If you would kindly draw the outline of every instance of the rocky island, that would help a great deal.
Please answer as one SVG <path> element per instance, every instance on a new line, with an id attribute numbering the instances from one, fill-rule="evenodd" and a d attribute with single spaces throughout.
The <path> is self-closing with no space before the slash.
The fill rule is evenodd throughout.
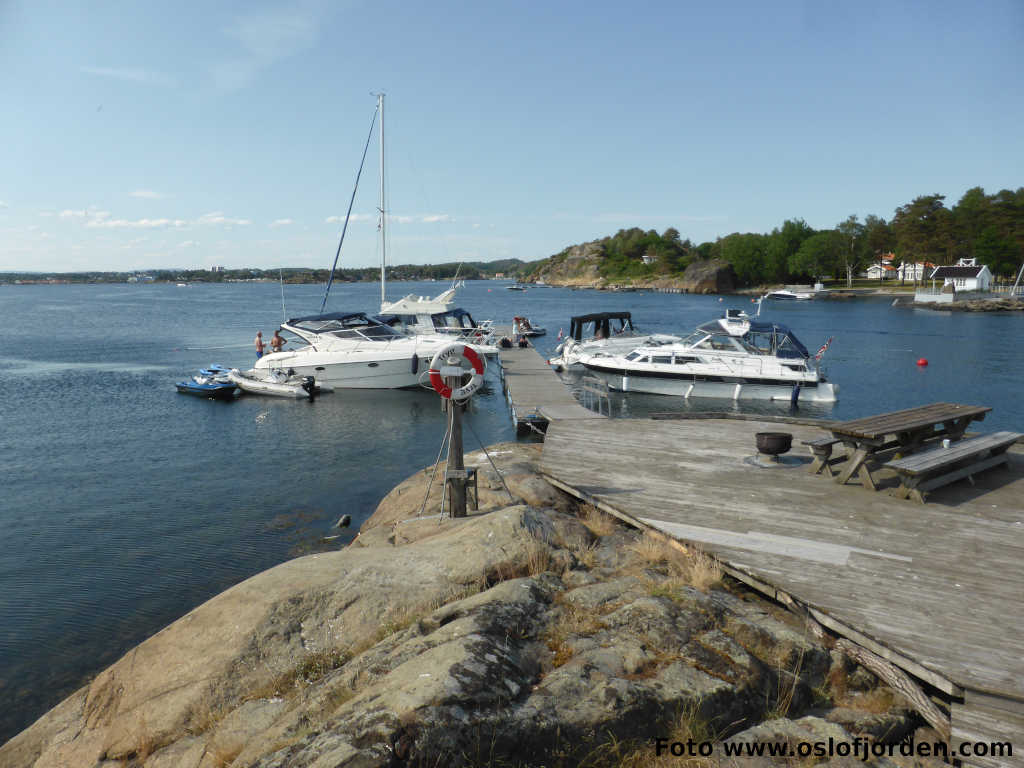
<path id="1" fill-rule="evenodd" d="M 0 766 L 11 768 L 74 766 L 144 766 L 148 768 L 444 766 L 546 766 L 811 765 L 796 751 L 801 744 L 896 745 L 906 738 L 939 740 L 899 696 L 833 647 L 829 638 L 815 639 L 796 616 L 727 579 L 710 557 L 629 527 L 555 489 L 538 474 L 539 446 L 511 443 L 466 456 L 479 473 L 479 510 L 461 519 L 439 519 L 440 492 L 428 466 L 390 491 L 347 548 L 293 559 L 243 582 L 198 607 L 141 644 L 0 749 Z M 795 757 L 724 756 L 724 748 L 787 744 Z M 940 765 L 928 759 L 901 757 L 898 752 L 866 762 L 878 766 Z M 817 765 L 864 765 L 858 757 L 817 758 Z"/>

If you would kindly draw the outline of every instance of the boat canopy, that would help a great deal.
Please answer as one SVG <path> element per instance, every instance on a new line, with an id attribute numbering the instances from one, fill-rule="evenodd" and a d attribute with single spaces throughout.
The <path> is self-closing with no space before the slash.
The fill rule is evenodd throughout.
<path id="1" fill-rule="evenodd" d="M 740 337 L 746 342 L 765 354 L 770 354 L 782 358 L 805 359 L 809 357 L 808 351 L 791 330 L 783 324 L 754 318 L 741 314 L 705 323 L 697 327 L 697 333 L 725 335 Z M 697 343 L 692 334 L 686 341 L 691 344 Z"/>
<path id="2" fill-rule="evenodd" d="M 602 338 L 608 338 L 614 334 L 634 330 L 631 321 L 631 312 L 624 311 L 622 312 L 603 312 L 571 317 L 570 336 L 578 342 L 582 340 L 584 327 L 588 324 L 593 323 L 595 337 L 600 330 Z M 619 321 L 618 327 L 613 330 L 611 326 L 611 321 Z"/>

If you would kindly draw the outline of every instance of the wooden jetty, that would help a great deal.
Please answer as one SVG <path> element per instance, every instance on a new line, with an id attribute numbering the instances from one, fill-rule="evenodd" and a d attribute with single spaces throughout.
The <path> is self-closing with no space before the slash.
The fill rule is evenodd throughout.
<path id="1" fill-rule="evenodd" d="M 812 631 L 823 626 L 840 637 L 839 648 L 872 659 L 908 685 L 919 711 L 950 736 L 955 749 L 962 743 L 1013 743 L 1013 757 L 963 757 L 964 764 L 982 766 L 1024 765 L 1024 471 L 1024 453 L 1020 444 L 1011 448 L 1009 466 L 976 475 L 976 487 L 961 482 L 935 491 L 927 506 L 891 497 L 885 490 L 896 478 L 881 472 L 878 492 L 855 485 L 841 486 L 807 470 L 811 459 L 798 444 L 827 434 L 815 426 L 727 419 L 662 421 L 657 420 L 560 420 L 549 425 L 542 455 L 542 471 L 556 486 L 639 527 L 652 528 L 716 556 L 728 573 L 803 615 Z M 793 433 L 793 452 L 775 465 L 756 455 L 755 432 L 782 430 Z M 938 691 L 948 713 L 931 701 Z"/>
<path id="2" fill-rule="evenodd" d="M 500 357 L 502 385 L 518 435 L 533 431 L 542 432 L 552 421 L 576 421 L 603 420 L 605 417 L 580 405 L 567 386 L 531 344 L 526 347 L 500 348 Z"/>

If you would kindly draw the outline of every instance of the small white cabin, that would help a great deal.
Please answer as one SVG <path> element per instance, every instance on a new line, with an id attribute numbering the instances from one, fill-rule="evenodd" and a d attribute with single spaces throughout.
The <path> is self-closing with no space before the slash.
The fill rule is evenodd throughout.
<path id="1" fill-rule="evenodd" d="M 956 291 L 989 291 L 992 280 L 992 275 L 987 265 L 976 265 L 976 259 L 964 259 L 959 260 L 955 266 L 941 266 L 934 269 L 929 277 L 934 281 L 943 280 L 943 287 L 952 285 Z"/>

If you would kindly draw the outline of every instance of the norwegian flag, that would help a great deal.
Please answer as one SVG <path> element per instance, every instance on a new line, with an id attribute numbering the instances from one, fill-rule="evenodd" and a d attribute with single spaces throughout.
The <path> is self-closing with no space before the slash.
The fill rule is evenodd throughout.
<path id="1" fill-rule="evenodd" d="M 827 341 L 819 348 L 814 357 L 815 361 L 820 361 L 824 354 L 831 344 L 834 338 L 835 337 L 829 337 Z"/>

